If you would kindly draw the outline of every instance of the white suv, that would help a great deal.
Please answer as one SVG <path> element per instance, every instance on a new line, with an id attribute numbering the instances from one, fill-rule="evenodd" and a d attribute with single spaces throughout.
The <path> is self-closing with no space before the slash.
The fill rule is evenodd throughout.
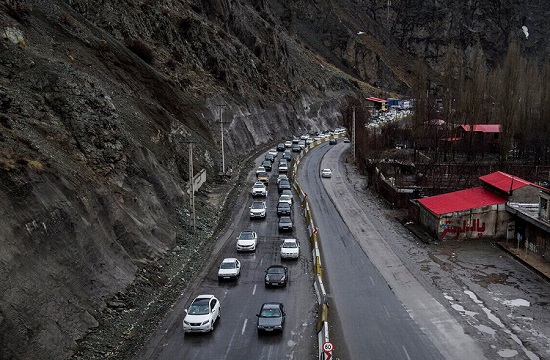
<path id="1" fill-rule="evenodd" d="M 250 207 L 250 217 L 253 218 L 265 218 L 266 216 L 266 202 L 264 201 L 253 201 L 252 205 Z"/>
<path id="2" fill-rule="evenodd" d="M 299 257 L 300 249 L 300 245 L 298 240 L 294 239 L 284 239 L 282 244 L 281 247 L 281 252 L 280 254 L 281 258 L 286 259 L 296 259 Z"/>
<path id="3" fill-rule="evenodd" d="M 263 182 L 259 181 L 253 185 L 252 191 L 251 191 L 253 196 L 267 196 L 267 189 Z"/>

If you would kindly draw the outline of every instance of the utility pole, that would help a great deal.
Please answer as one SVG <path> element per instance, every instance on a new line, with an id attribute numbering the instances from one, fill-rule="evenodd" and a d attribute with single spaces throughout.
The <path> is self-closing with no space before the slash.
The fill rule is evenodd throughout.
<path id="1" fill-rule="evenodd" d="M 194 194 L 195 190 L 194 185 L 193 162 L 193 141 L 189 141 L 189 171 L 188 169 L 189 175 L 189 182 L 190 204 L 191 211 L 190 224 L 192 227 L 192 233 L 195 234 L 196 230 L 196 220 L 195 203 Z"/>
<path id="2" fill-rule="evenodd" d="M 352 148 L 351 150 L 353 162 L 355 163 L 356 159 L 356 128 L 355 111 L 355 107 L 353 104 L 352 109 L 352 139 L 351 144 L 352 142 Z"/>
<path id="3" fill-rule="evenodd" d="M 225 177 L 226 173 L 225 168 L 224 145 L 224 128 L 223 124 L 227 122 L 222 121 L 223 110 L 223 106 L 224 107 L 228 105 L 217 105 L 217 106 L 219 110 L 219 120 L 221 131 L 221 144 L 222 164 L 222 174 L 221 172 L 222 177 Z"/>

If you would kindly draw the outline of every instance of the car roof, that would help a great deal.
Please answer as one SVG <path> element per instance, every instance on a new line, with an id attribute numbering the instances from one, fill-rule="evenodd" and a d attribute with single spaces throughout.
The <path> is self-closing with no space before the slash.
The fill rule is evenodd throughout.
<path id="1" fill-rule="evenodd" d="M 239 260 L 236 258 L 225 258 L 222 260 L 222 264 L 224 262 L 233 262 Z"/>
<path id="2" fill-rule="evenodd" d="M 286 269 L 287 267 L 283 265 L 277 264 L 273 265 L 272 265 L 268 267 L 268 269 L 273 268 L 284 268 Z"/>
<path id="3" fill-rule="evenodd" d="M 282 303 L 276 302 L 267 302 L 262 305 L 262 308 L 277 308 L 283 305 Z"/>
<path id="4" fill-rule="evenodd" d="M 199 296 L 195 297 L 194 302 L 195 300 L 204 299 L 211 299 L 215 297 L 214 295 L 208 294 L 203 294 L 201 295 L 197 295 Z"/>
<path id="5" fill-rule="evenodd" d="M 297 239 L 284 239 L 283 242 L 297 242 Z"/>

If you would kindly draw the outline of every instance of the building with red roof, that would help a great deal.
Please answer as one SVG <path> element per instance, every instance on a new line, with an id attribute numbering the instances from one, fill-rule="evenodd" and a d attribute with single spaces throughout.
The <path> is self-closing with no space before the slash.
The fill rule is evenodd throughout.
<path id="1" fill-rule="evenodd" d="M 500 124 L 480 124 L 470 125 L 465 124 L 457 126 L 457 136 L 463 139 L 460 150 L 467 151 L 470 145 L 475 148 L 483 150 L 485 152 L 498 152 L 499 148 L 500 134 L 502 130 Z"/>
<path id="2" fill-rule="evenodd" d="M 514 235 L 507 234 L 511 220 L 511 214 L 506 211 L 506 204 L 513 199 L 520 199 L 525 202 L 538 200 L 540 193 L 540 186 L 502 172 L 495 172 L 479 177 L 483 184 L 482 186 L 424 198 L 417 200 L 419 207 L 419 222 L 431 233 L 435 235 L 440 239 L 465 239 L 486 237 L 491 238 L 507 238 Z"/>

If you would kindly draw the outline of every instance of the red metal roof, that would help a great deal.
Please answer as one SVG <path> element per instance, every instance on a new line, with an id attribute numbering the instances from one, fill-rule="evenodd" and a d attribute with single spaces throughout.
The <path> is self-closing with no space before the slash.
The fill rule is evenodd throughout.
<path id="1" fill-rule="evenodd" d="M 370 101 L 382 103 L 386 103 L 388 101 L 380 98 L 372 97 L 367 97 L 369 98 L 365 98 L 365 100 Z"/>
<path id="2" fill-rule="evenodd" d="M 480 180 L 501 190 L 507 192 L 530 185 L 537 187 L 540 187 L 537 185 L 522 179 L 503 172 L 498 171 L 490 174 L 479 177 Z"/>
<path id="3" fill-rule="evenodd" d="M 501 131 L 501 125 L 499 124 L 475 124 L 477 125 L 473 125 L 473 130 L 474 132 L 495 133 L 500 133 Z M 471 129 L 470 125 L 461 125 L 462 128 L 466 131 L 471 131 Z"/>
<path id="4" fill-rule="evenodd" d="M 481 186 L 473 188 L 419 199 L 417 200 L 429 210 L 438 215 L 454 212 L 462 211 L 487 206 L 506 203 L 507 200 L 491 192 Z"/>

